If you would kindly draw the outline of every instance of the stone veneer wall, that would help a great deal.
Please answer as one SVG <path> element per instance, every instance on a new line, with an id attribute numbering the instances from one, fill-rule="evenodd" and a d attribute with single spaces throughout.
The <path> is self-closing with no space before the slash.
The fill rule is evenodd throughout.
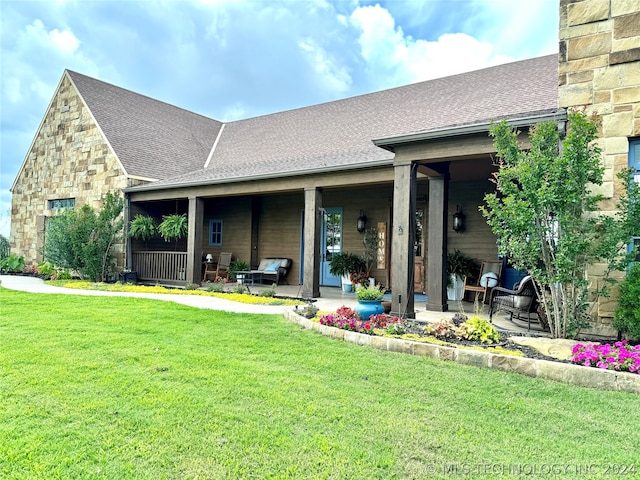
<path id="1" fill-rule="evenodd" d="M 24 255 L 26 264 L 34 264 L 42 260 L 41 250 L 46 217 L 54 216 L 56 212 L 48 209 L 48 200 L 74 198 L 77 207 L 88 204 L 97 209 L 101 208 L 101 197 L 108 192 L 115 192 L 132 184 L 125 175 L 116 158 L 69 78 L 65 74 L 53 99 L 17 179 L 12 197 L 12 216 L 10 240 L 13 254 Z M 116 256 L 119 268 L 124 265 L 124 244 L 116 245 Z"/>
<path id="2" fill-rule="evenodd" d="M 560 0 L 559 106 L 567 108 L 586 106 L 588 112 L 596 111 L 602 118 L 600 137 L 605 171 L 604 184 L 597 189 L 607 198 L 602 205 L 602 212 L 613 212 L 622 187 L 615 174 L 628 167 L 629 139 L 640 135 L 640 2 L 636 0 Z M 615 293 L 610 299 L 601 299 L 595 312 L 598 317 L 593 333 L 614 334 L 611 323 L 616 304 Z M 588 274 L 599 283 L 598 275 L 602 272 L 603 266 L 596 266 Z"/>

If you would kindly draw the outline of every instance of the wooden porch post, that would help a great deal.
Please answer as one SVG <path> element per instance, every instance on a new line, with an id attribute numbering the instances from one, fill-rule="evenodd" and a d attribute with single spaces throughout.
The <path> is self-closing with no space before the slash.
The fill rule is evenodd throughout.
<path id="1" fill-rule="evenodd" d="M 131 269 L 133 265 L 132 246 L 131 238 L 129 235 L 129 228 L 131 220 L 131 200 L 129 194 L 125 193 L 124 196 L 124 208 L 123 213 L 125 225 L 124 226 L 124 263 L 125 263 L 123 267 L 126 268 Z"/>
<path id="2" fill-rule="evenodd" d="M 449 179 L 449 163 L 436 165 L 431 164 L 428 166 L 440 175 L 429 176 L 429 201 L 428 246 L 428 263 L 427 276 L 428 280 L 427 294 L 428 298 L 426 306 L 427 310 L 444 312 L 448 310 L 447 295 L 446 289 L 447 283 L 446 265 L 447 251 L 448 207 Z"/>
<path id="3" fill-rule="evenodd" d="M 315 188 L 305 188 L 304 231 L 303 247 L 304 251 L 303 287 L 302 294 L 304 298 L 315 298 L 320 297 L 319 279 L 320 275 L 320 242 L 322 195 L 322 189 Z"/>
<path id="4" fill-rule="evenodd" d="M 199 284 L 202 279 L 202 241 L 204 217 L 204 203 L 202 199 L 197 197 L 189 197 L 188 218 L 187 258 L 186 278 L 186 282 L 195 283 Z"/>
<path id="5" fill-rule="evenodd" d="M 391 240 L 392 244 L 391 257 L 391 267 L 392 301 L 391 314 L 415 319 L 414 298 L 414 235 L 415 209 L 416 169 L 413 163 L 394 165 L 393 229 Z"/>

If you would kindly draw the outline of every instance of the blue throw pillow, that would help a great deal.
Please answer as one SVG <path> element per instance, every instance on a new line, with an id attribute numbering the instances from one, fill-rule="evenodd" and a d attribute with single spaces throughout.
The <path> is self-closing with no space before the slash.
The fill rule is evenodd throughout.
<path id="1" fill-rule="evenodd" d="M 281 261 L 276 261 L 278 262 L 275 262 L 266 267 L 264 271 L 267 272 L 276 272 L 280 266 Z"/>

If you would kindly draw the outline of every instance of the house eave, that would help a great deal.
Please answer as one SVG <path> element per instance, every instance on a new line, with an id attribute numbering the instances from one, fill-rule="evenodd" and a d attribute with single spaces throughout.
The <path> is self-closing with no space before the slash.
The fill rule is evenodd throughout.
<path id="1" fill-rule="evenodd" d="M 396 146 L 405 144 L 416 143 L 445 138 L 454 137 L 465 136 L 489 132 L 490 128 L 494 121 L 472 124 L 422 131 L 409 134 L 378 138 L 372 140 L 375 145 L 386 150 L 394 152 Z M 516 128 L 528 127 L 546 121 L 561 122 L 565 122 L 567 118 L 566 110 L 559 110 L 555 112 L 533 115 L 511 119 L 506 119 L 509 125 Z"/>
<path id="2" fill-rule="evenodd" d="M 331 167 L 321 167 L 297 171 L 281 172 L 276 172 L 268 174 L 262 174 L 240 177 L 225 178 L 193 181 L 186 182 L 167 185 L 155 185 L 152 183 L 123 189 L 123 193 L 130 193 L 154 191 L 162 191 L 197 187 L 257 181 L 262 181 L 272 179 L 287 178 L 320 174 L 337 173 L 365 168 L 387 167 L 393 165 L 393 158 L 363 162 L 362 163 Z"/>

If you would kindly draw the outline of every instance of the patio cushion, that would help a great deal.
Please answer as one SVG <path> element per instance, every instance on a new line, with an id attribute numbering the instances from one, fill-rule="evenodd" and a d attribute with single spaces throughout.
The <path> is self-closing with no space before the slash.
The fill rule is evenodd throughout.
<path id="1" fill-rule="evenodd" d="M 280 267 L 281 261 L 276 261 L 267 266 L 264 270 L 266 272 L 276 272 L 279 267 Z"/>

